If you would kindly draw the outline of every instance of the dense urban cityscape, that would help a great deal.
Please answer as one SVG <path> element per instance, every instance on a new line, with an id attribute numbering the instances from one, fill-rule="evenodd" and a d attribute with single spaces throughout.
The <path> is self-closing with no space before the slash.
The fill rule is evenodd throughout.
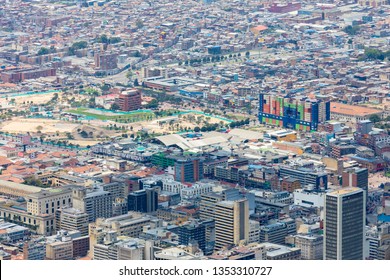
<path id="1" fill-rule="evenodd" d="M 319 1 L 231 0 L 145 0 L 0 0 L 0 260 L 390 260 L 390 0 L 323 0 Z"/>

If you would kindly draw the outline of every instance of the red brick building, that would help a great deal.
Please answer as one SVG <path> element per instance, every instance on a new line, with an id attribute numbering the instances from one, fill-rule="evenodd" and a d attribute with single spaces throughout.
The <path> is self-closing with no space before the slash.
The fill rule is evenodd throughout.
<path id="1" fill-rule="evenodd" d="M 130 89 L 132 90 L 125 91 L 120 94 L 116 101 L 116 102 L 120 108 L 121 111 L 132 111 L 137 110 L 141 108 L 141 93 L 139 90 L 135 89 Z"/>

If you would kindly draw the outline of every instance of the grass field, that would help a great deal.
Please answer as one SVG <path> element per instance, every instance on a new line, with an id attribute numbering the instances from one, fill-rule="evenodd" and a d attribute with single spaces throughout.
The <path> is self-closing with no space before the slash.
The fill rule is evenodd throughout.
<path id="1" fill-rule="evenodd" d="M 125 113 L 119 113 L 111 112 L 108 114 L 103 111 L 101 112 L 103 113 L 95 112 L 97 113 L 91 112 L 88 111 L 91 109 L 85 108 L 79 108 L 75 109 L 71 109 L 66 112 L 82 115 L 88 118 L 102 120 L 109 120 L 113 121 L 126 123 L 131 122 L 135 122 L 139 121 L 150 120 L 154 117 L 154 113 L 150 111 L 136 111 Z"/>

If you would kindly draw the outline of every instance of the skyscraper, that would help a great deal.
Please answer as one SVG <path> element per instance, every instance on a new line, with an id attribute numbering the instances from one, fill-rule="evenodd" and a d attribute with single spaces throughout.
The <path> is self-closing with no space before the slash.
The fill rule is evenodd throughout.
<path id="1" fill-rule="evenodd" d="M 328 260 L 363 260 L 363 255 L 364 232 L 365 222 L 365 216 L 366 212 L 365 207 L 365 192 L 359 188 L 348 187 L 333 191 L 326 194 L 325 203 L 324 244 L 324 258 Z"/>
<path id="2" fill-rule="evenodd" d="M 196 182 L 202 179 L 203 179 L 203 160 L 198 158 L 188 158 L 186 159 L 178 159 L 175 163 L 174 169 L 175 173 L 175 180 L 180 182 L 183 183 L 189 182 L 191 183 Z"/>
<path id="3" fill-rule="evenodd" d="M 247 199 L 240 199 L 242 200 L 230 201 L 222 201 L 216 204 L 215 211 L 215 227 L 216 237 L 215 248 L 218 250 L 226 246 L 235 245 L 239 245 L 240 241 L 248 242 L 249 238 L 249 204 Z"/>
<path id="4" fill-rule="evenodd" d="M 128 209 L 129 211 L 133 211 L 147 213 L 153 212 L 157 210 L 158 206 L 158 188 L 145 188 L 147 189 L 140 190 L 129 194 L 128 199 Z"/>

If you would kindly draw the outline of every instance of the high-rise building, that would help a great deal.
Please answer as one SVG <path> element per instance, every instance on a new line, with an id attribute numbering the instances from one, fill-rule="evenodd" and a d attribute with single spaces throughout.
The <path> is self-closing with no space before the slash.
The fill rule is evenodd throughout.
<path id="1" fill-rule="evenodd" d="M 88 214 L 88 222 L 94 222 L 98 218 L 107 218 L 112 217 L 113 209 L 113 198 L 110 192 L 105 191 L 100 189 L 96 189 L 88 190 L 84 187 L 80 187 L 73 190 L 73 207 L 80 210 L 82 212 Z"/>
<path id="2" fill-rule="evenodd" d="M 175 175 L 174 173 L 175 180 L 180 182 L 183 183 L 191 183 L 196 182 L 202 179 L 203 179 L 203 160 L 198 158 L 188 158 L 184 159 L 180 159 L 176 160 L 174 168 Z"/>
<path id="3" fill-rule="evenodd" d="M 326 194 L 325 203 L 324 237 L 324 259 L 331 260 L 363 260 L 363 255 L 364 232 L 366 211 L 365 208 L 365 192 L 359 188 L 348 187 L 333 191 Z"/>
<path id="4" fill-rule="evenodd" d="M 217 203 L 223 200 L 223 199 L 222 195 L 212 192 L 210 193 L 203 194 L 201 195 L 200 208 L 200 217 L 202 220 L 211 219 L 215 219 L 215 208 Z"/>
<path id="5" fill-rule="evenodd" d="M 94 58 L 95 62 L 95 67 L 100 69 L 101 70 L 112 70 L 117 68 L 117 59 L 118 55 L 114 53 L 97 53 Z"/>
<path id="6" fill-rule="evenodd" d="M 60 213 L 60 224 L 59 229 L 62 230 L 72 231 L 76 230 L 80 231 L 81 235 L 83 236 L 87 236 L 88 234 L 88 227 L 89 221 L 88 214 L 79 210 L 80 209 L 70 208 L 65 208 L 63 209 L 59 209 Z"/>
<path id="7" fill-rule="evenodd" d="M 141 108 L 141 93 L 139 90 L 135 89 L 130 89 L 132 90 L 125 91 L 119 94 L 119 95 L 115 102 L 119 107 L 121 111 L 132 111 L 137 110 Z"/>
<path id="8" fill-rule="evenodd" d="M 193 244 L 191 243 L 197 242 L 200 249 L 204 252 L 206 251 L 206 228 L 205 224 L 201 223 L 194 222 L 190 222 L 179 227 L 177 233 L 179 237 L 179 244 L 186 245 Z"/>
<path id="9" fill-rule="evenodd" d="M 260 93 L 259 98 L 259 119 L 260 123 L 272 125 L 291 129 L 307 131 L 316 131 L 319 123 L 330 120 L 330 101 L 319 100 L 314 97 L 299 96 L 291 97 Z"/>
<path id="10" fill-rule="evenodd" d="M 231 201 L 222 201 L 216 204 L 215 211 L 215 232 L 216 236 L 215 247 L 217 250 L 221 249 L 225 246 L 238 245 L 242 242 L 246 243 L 249 239 L 249 204 L 247 199 L 241 199 L 243 200 Z"/>
<path id="11" fill-rule="evenodd" d="M 160 220 L 151 218 L 140 213 L 130 212 L 124 215 L 114 217 L 107 219 L 97 219 L 97 221 L 89 224 L 89 230 L 90 244 L 89 253 L 91 257 L 94 255 L 94 245 L 99 244 L 103 244 L 105 240 L 109 240 L 111 235 L 114 233 L 118 236 L 126 236 L 138 238 L 143 231 L 144 226 L 150 226 L 151 228 L 160 226 Z"/>
<path id="12" fill-rule="evenodd" d="M 145 188 L 147 189 L 140 190 L 129 194 L 128 199 L 128 211 L 133 211 L 145 213 L 155 212 L 157 210 L 158 206 L 158 188 Z"/>
<path id="13" fill-rule="evenodd" d="M 342 186 L 345 187 L 355 187 L 367 190 L 368 186 L 368 177 L 369 173 L 367 168 L 358 168 L 354 167 L 356 168 L 349 168 L 344 171 L 342 175 Z"/>

